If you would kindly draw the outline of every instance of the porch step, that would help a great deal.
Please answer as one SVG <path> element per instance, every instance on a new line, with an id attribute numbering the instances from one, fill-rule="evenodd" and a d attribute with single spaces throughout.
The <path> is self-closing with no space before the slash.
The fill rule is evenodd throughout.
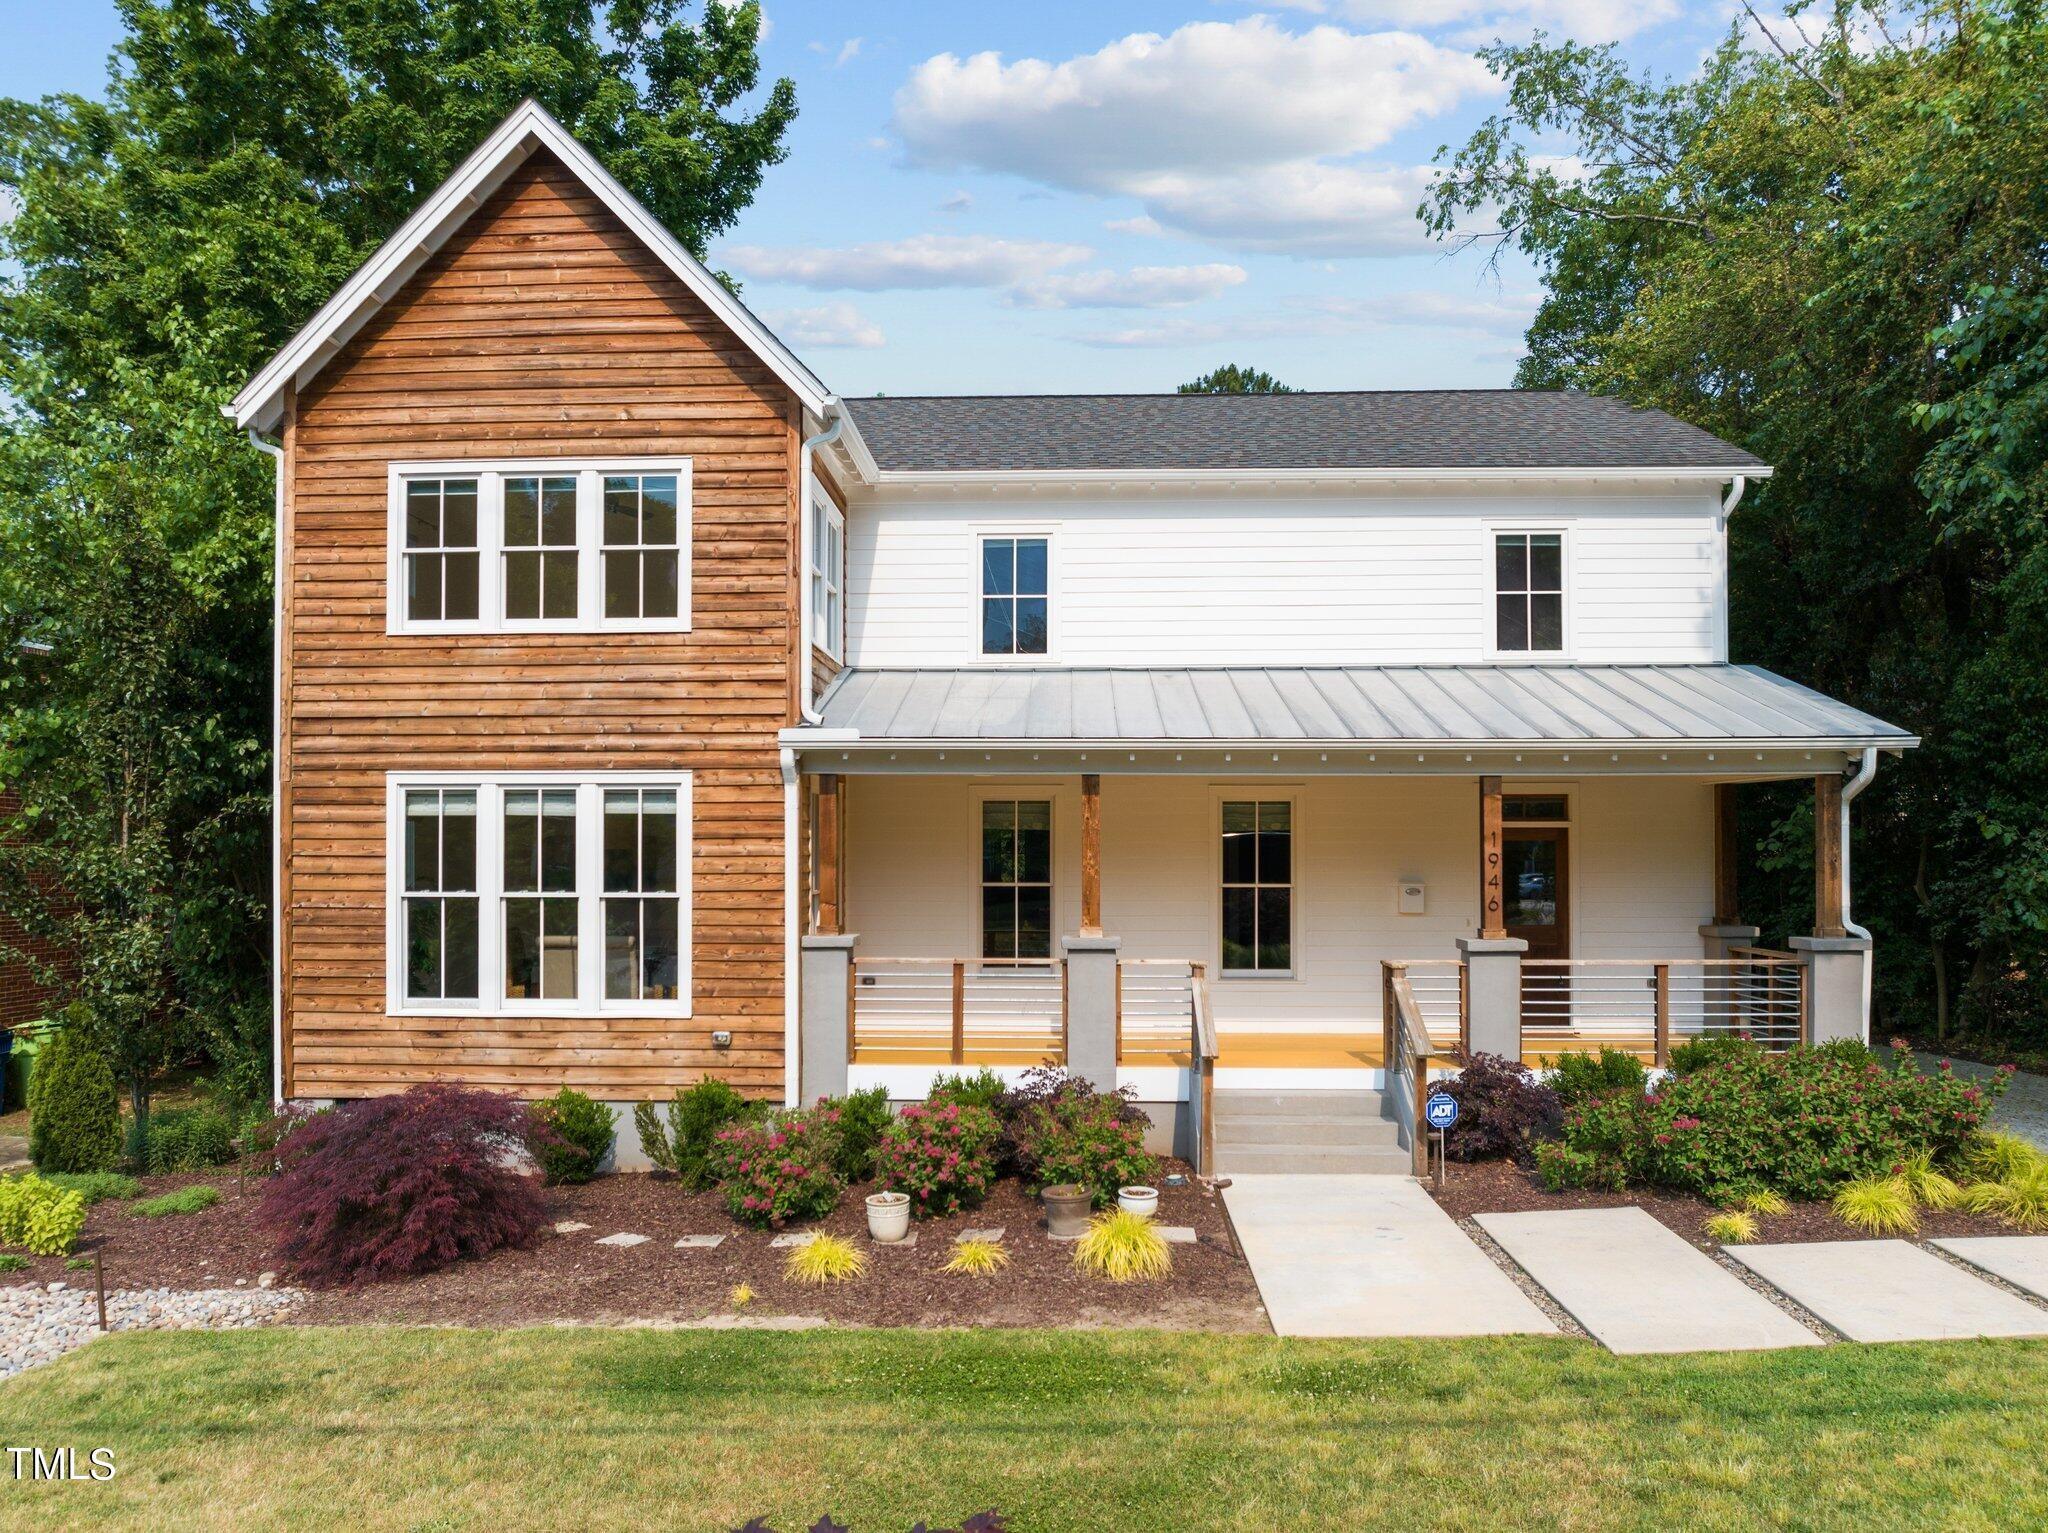
<path id="1" fill-rule="evenodd" d="M 1215 1166 L 1219 1173 L 1407 1173 L 1411 1168 L 1400 1125 L 1387 1115 L 1382 1094 L 1374 1091 L 1263 1091 L 1227 1090 L 1214 1093 Z"/>

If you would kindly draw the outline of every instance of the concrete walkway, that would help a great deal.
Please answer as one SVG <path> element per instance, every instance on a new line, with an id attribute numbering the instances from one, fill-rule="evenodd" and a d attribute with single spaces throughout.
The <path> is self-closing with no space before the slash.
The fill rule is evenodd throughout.
<path id="1" fill-rule="evenodd" d="M 1552 1322 L 1413 1180 L 1398 1175 L 1237 1175 L 1222 1195 L 1276 1333 L 1283 1336 L 1458 1336 L 1503 1334 L 1556 1334 Z"/>
<path id="2" fill-rule="evenodd" d="M 1822 1339 L 1643 1210 L 1623 1208 L 1476 1215 L 1476 1220 L 1576 1321 L 1615 1353 L 1667 1353 L 1719 1350 L 1743 1350 L 1822 1345 Z"/>
<path id="3" fill-rule="evenodd" d="M 1931 1244 L 2043 1300 L 2048 1300 L 2048 1236 L 1991 1236 L 1931 1240 Z"/>
<path id="4" fill-rule="evenodd" d="M 28 1156 L 28 1143 L 26 1138 L 11 1134 L 0 1134 L 0 1174 L 30 1169 L 31 1165 Z"/>
<path id="5" fill-rule="evenodd" d="M 2048 1311 L 1963 1271 L 1933 1253 L 1901 1240 L 1853 1240 L 1728 1248 L 1730 1255 L 1851 1340 L 1869 1342 L 2048 1335 Z"/>
<path id="6" fill-rule="evenodd" d="M 2048 1149 L 2048 1076 L 2019 1071 L 2014 1075 L 2006 1092 L 1994 1107 L 1991 1117 L 1993 1126 L 2014 1131 L 2044 1149 Z M 1995 1067 L 1964 1060 L 1950 1060 L 1956 1075 L 1974 1078 L 1987 1077 L 1996 1073 Z M 1914 1057 L 1922 1070 L 1931 1073 L 1938 1069 L 1941 1058 L 1938 1054 L 1920 1052 Z"/>

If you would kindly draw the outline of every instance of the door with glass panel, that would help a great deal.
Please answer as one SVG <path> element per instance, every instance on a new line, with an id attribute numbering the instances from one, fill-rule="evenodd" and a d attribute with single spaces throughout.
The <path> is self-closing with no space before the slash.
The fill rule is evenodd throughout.
<path id="1" fill-rule="evenodd" d="M 1503 801 L 1503 924 L 1509 937 L 1528 942 L 1527 960 L 1562 960 L 1570 957 L 1569 880 L 1569 830 L 1564 821 L 1568 807 L 1563 796 L 1506 796 Z M 1569 970 L 1527 973 L 1523 987 L 1525 1022 L 1530 1025 L 1564 1025 L 1570 1016 Z"/>

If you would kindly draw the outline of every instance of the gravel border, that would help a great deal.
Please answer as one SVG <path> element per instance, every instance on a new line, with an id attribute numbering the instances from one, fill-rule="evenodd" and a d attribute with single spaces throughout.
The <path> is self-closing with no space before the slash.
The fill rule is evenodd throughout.
<path id="1" fill-rule="evenodd" d="M 1803 1326 L 1820 1336 L 1826 1345 L 1834 1345 L 1852 1340 L 1752 1270 L 1729 1255 L 1723 1245 L 1715 1244 L 1701 1248 L 1716 1263 Z"/>
<path id="2" fill-rule="evenodd" d="M 302 1296 L 297 1290 L 253 1288 L 206 1290 L 155 1289 L 110 1291 L 106 1296 L 108 1331 L 241 1329 L 272 1323 L 298 1304 Z M 80 1349 L 100 1336 L 95 1293 L 57 1284 L 44 1287 L 0 1287 L 0 1381 Z"/>
<path id="3" fill-rule="evenodd" d="M 2006 1280 L 1987 1269 L 1976 1266 L 1963 1257 L 1923 1240 L 1916 1240 L 1912 1243 L 1987 1284 L 2043 1310 L 2048 1310 L 2048 1301 Z"/>
<path id="4" fill-rule="evenodd" d="M 1458 1226 L 1558 1328 L 1562 1334 L 1597 1344 L 1591 1334 L 1574 1318 L 1470 1216 L 1457 1221 Z"/>

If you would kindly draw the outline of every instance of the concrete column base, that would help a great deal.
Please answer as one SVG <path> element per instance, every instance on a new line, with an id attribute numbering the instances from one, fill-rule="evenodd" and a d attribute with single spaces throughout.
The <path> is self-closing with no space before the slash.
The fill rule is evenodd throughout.
<path id="1" fill-rule="evenodd" d="M 1458 950 L 1465 963 L 1469 1050 L 1474 1053 L 1489 1053 L 1518 1061 L 1522 1056 L 1521 964 L 1529 945 L 1524 939 L 1461 937 L 1457 939 Z"/>
<path id="2" fill-rule="evenodd" d="M 1751 925 L 1706 923 L 1699 926 L 1698 931 L 1703 943 L 1703 957 L 1717 960 L 1730 958 L 1732 949 L 1756 946 L 1760 938 L 1760 928 Z"/>
<path id="3" fill-rule="evenodd" d="M 1061 938 L 1066 967 L 1067 1049 L 1065 1068 L 1069 1075 L 1088 1081 L 1097 1091 L 1108 1092 L 1116 1090 L 1117 1050 L 1117 982 L 1121 938 L 1068 936 Z"/>
<path id="4" fill-rule="evenodd" d="M 801 955 L 799 1054 L 799 1107 L 815 1103 L 820 1097 L 845 1095 L 849 1086 L 850 980 L 856 938 L 853 934 L 807 935 L 800 939 Z"/>
<path id="5" fill-rule="evenodd" d="M 1806 969 L 1807 1041 L 1816 1044 L 1847 1038 L 1869 1043 L 1864 984 L 1865 966 L 1872 961 L 1872 943 L 1865 938 L 1793 936 L 1788 945 L 1800 957 Z"/>

